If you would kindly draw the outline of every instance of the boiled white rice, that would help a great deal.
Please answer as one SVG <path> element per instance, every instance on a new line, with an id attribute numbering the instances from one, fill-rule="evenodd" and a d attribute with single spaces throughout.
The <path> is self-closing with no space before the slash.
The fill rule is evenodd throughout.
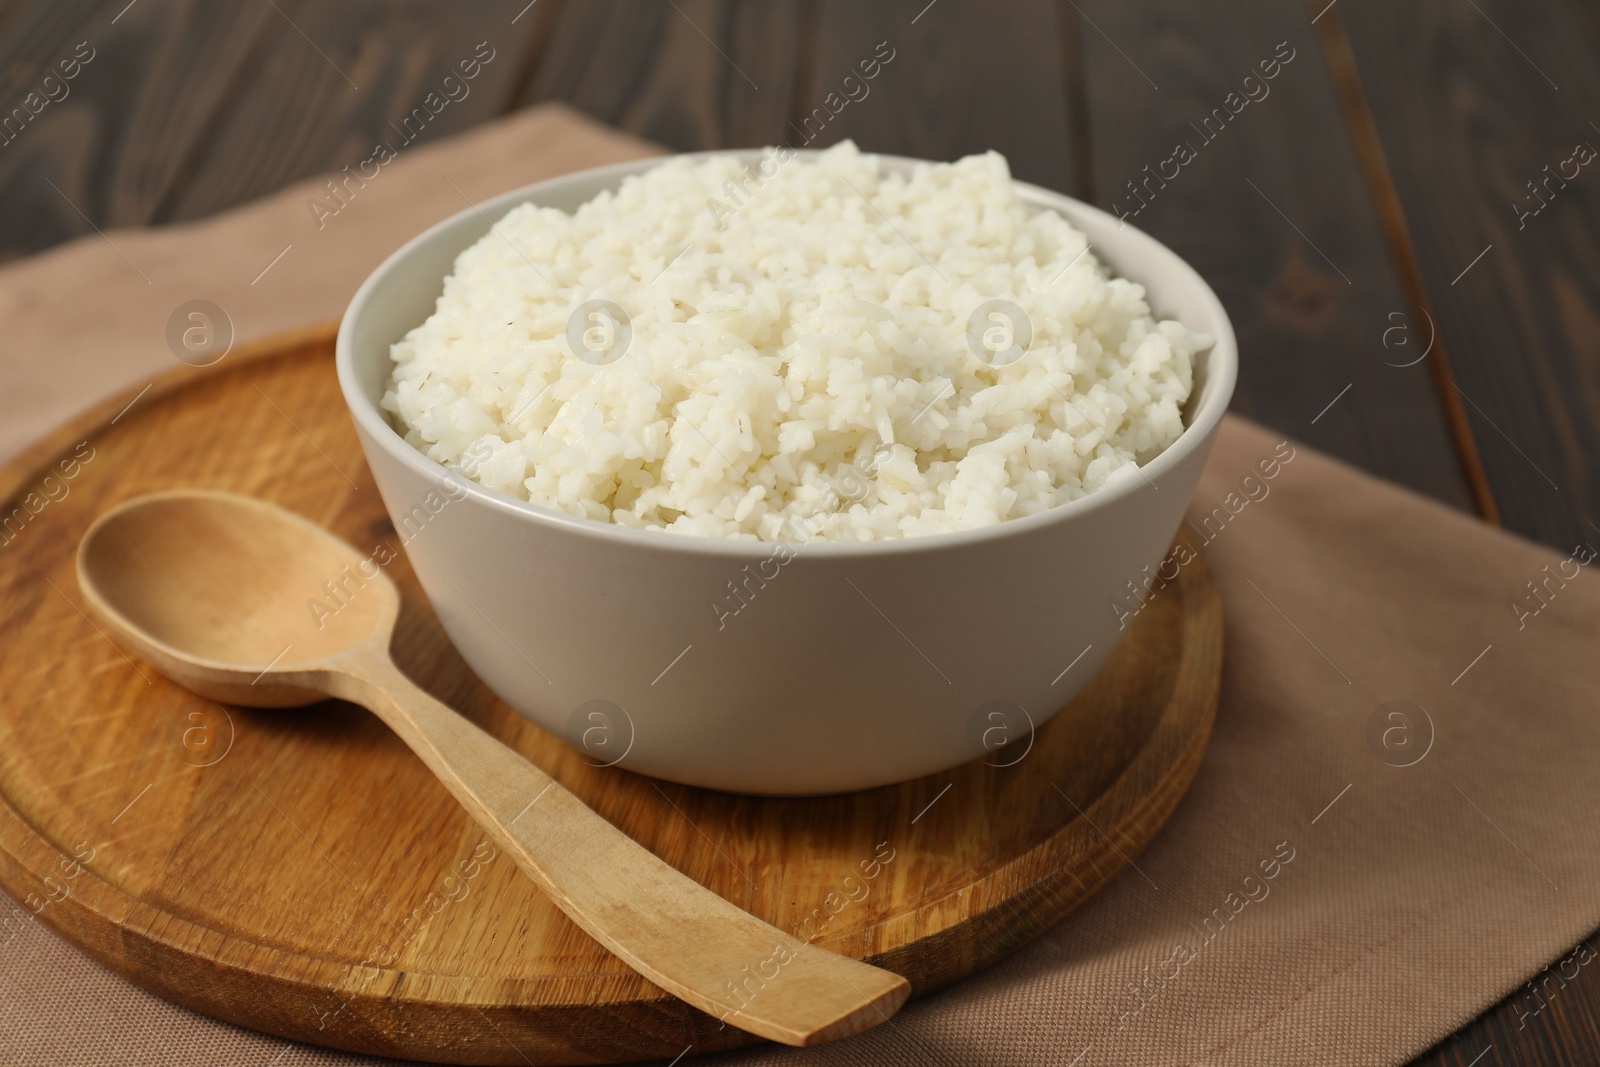
<path id="1" fill-rule="evenodd" d="M 848 541 L 896 538 L 975 528 L 1039 512 L 1128 476 L 1180 436 L 1194 357 L 1211 339 L 1152 316 L 1142 286 L 1110 275 L 1063 216 L 1021 203 L 1003 157 L 993 152 L 917 169 L 910 177 L 880 176 L 878 161 L 847 141 L 810 160 L 777 149 L 753 173 L 729 157 L 670 160 L 567 214 L 530 205 L 518 206 L 457 260 L 432 316 L 393 347 L 394 375 L 384 401 L 412 446 L 494 489 L 548 508 L 628 527 L 718 538 Z M 573 310 L 594 300 L 620 307 L 625 324 L 583 314 L 568 337 Z M 968 319 L 990 301 L 1007 301 L 975 327 L 989 348 L 970 342 Z M 1021 309 L 1008 329 L 1004 308 Z"/>

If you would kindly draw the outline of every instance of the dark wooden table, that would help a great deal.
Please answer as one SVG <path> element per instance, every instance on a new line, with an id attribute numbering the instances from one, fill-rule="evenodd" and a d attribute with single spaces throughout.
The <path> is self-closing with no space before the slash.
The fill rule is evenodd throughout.
<path id="1" fill-rule="evenodd" d="M 991 147 L 1007 155 L 1017 176 L 1119 211 L 1187 257 L 1219 291 L 1239 331 L 1242 370 L 1234 409 L 1362 467 L 1565 551 L 1600 534 L 1600 173 L 1576 147 L 1600 143 L 1600 7 L 1591 0 L 916 0 L 776 0 L 742 3 L 713 0 L 498 0 L 473 3 L 129 0 L 23 0 L 0 6 L 4 107 L 19 106 L 64 59 L 89 57 L 38 114 L 0 114 L 0 259 L 19 257 L 101 228 L 193 219 L 359 159 L 484 40 L 496 53 L 469 93 L 428 124 L 419 139 L 434 140 L 535 101 L 557 100 L 677 150 L 854 139 L 866 149 L 945 160 Z M 1431 1065 L 1600 1063 L 1600 971 L 1587 967 L 1533 1016 L 1526 995 L 1502 1003 L 1417 1062 Z M 863 91 L 843 81 L 883 41 L 895 58 Z M 1172 163 L 1181 142 L 1194 158 Z"/>

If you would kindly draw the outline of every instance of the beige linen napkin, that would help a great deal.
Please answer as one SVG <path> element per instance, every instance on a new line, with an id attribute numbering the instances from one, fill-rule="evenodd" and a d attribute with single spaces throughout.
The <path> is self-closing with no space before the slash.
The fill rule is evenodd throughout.
<path id="1" fill-rule="evenodd" d="M 817 1051 L 759 1048 L 713 1057 L 727 1064 L 1401 1064 L 1557 960 L 1600 923 L 1600 853 L 1592 836 L 1599 786 L 1600 584 L 1587 571 L 1588 545 L 1567 554 L 1537 547 L 1337 463 L 1250 423 L 1228 422 L 1192 506 L 1188 538 L 1204 545 L 1223 596 L 1227 625 L 1225 680 L 1214 740 L 1188 798 L 1137 867 L 1036 944 L 958 986 L 908 1006 L 889 1026 Z M 548 175 L 645 153 L 650 147 L 548 107 L 401 156 L 319 231 L 306 203 L 314 182 L 205 222 L 161 231 L 96 235 L 0 270 L 2 452 L 98 397 L 170 365 L 165 321 L 180 302 L 208 298 L 228 311 L 239 339 L 336 316 L 366 272 L 408 236 L 474 200 Z M 0 1064 L 307 1064 L 378 1062 L 285 1042 L 201 1017 L 147 995 L 91 963 L 36 923 L 0 952 Z M 1570 976 L 1595 957 L 1587 947 L 1550 970 Z"/>

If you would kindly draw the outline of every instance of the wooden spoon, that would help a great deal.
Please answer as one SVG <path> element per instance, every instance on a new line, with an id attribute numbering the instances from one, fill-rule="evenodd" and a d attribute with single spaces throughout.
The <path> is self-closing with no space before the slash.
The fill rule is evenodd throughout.
<path id="1" fill-rule="evenodd" d="M 863 1031 L 893 1015 L 910 993 L 909 982 L 891 972 L 808 945 L 753 917 L 680 873 L 601 818 L 533 764 L 417 687 L 394 665 L 388 649 L 401 602 L 395 586 L 346 543 L 294 513 L 260 500 L 221 492 L 177 491 L 139 497 L 103 515 L 87 530 L 76 561 L 85 600 L 123 641 L 177 682 L 209 699 L 248 706 L 289 707 L 335 697 L 366 706 L 395 731 L 497 843 L 575 923 L 646 978 L 695 1007 L 754 1034 L 791 1045 L 812 1045 Z M 338 612 L 313 620 L 306 601 L 323 596 L 323 582 L 342 580 L 349 568 L 365 581 Z"/>

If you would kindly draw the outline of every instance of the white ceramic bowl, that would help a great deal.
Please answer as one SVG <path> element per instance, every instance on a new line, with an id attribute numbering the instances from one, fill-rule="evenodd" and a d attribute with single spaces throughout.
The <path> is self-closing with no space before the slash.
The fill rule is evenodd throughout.
<path id="1" fill-rule="evenodd" d="M 1208 285 L 1171 250 L 1102 211 L 1038 187 L 1017 183 L 1025 202 L 1060 211 L 1087 235 L 1096 254 L 1117 272 L 1146 286 L 1153 310 L 1217 338 L 1198 366 L 1184 434 L 1143 472 L 1045 513 L 975 531 L 863 544 L 809 544 L 780 566 L 772 561 L 774 546 L 635 531 L 542 508 L 452 476 L 406 443 L 377 407 L 390 373 L 389 346 L 430 315 L 455 258 L 513 206 L 530 201 L 568 211 L 661 160 L 645 160 L 565 176 L 504 194 L 438 224 L 394 253 L 362 285 L 345 314 L 337 339 L 337 372 L 375 480 L 425 592 L 464 659 L 502 699 L 538 725 L 587 751 L 591 759 L 683 783 L 758 794 L 807 794 L 861 789 L 921 776 L 983 756 L 993 709 L 1010 708 L 1037 725 L 1061 709 L 1110 655 L 1122 634 L 1113 602 L 1123 602 L 1128 583 L 1163 557 L 1194 489 L 1236 382 L 1236 343 L 1227 314 Z M 727 596 L 730 580 L 742 586 L 748 605 L 720 623 L 711 601 Z M 881 156 L 886 170 L 908 170 L 915 161 Z M 761 152 L 732 153 L 754 165 Z"/>

